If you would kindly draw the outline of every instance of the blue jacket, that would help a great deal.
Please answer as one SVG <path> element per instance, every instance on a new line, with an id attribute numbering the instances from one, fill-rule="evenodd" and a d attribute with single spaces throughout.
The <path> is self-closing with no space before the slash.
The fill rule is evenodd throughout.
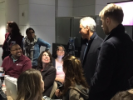
<path id="1" fill-rule="evenodd" d="M 47 50 L 49 50 L 51 46 L 49 43 L 39 38 L 37 38 L 37 41 L 34 46 L 33 51 L 33 58 L 31 59 L 32 61 L 32 66 L 37 66 L 37 61 L 40 54 L 40 48 L 41 46 L 45 46 Z M 25 48 L 26 49 L 26 45 Z M 27 50 L 25 50 L 25 51 L 26 51 Z"/>

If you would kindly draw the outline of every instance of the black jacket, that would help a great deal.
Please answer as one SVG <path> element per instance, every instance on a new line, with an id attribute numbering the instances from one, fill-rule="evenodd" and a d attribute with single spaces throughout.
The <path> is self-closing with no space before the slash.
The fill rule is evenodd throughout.
<path id="1" fill-rule="evenodd" d="M 48 96 L 49 98 L 53 85 L 56 75 L 56 69 L 52 66 L 48 66 L 42 71 L 41 71 L 44 83 L 44 89 L 43 96 Z"/>
<path id="2" fill-rule="evenodd" d="M 92 83 L 89 94 L 89 100 L 110 100 L 117 92 L 126 90 L 130 88 L 129 85 L 129 80 L 133 74 L 133 43 L 131 39 L 125 32 L 124 26 L 120 24 L 110 32 L 110 34 L 104 41 L 101 46 L 100 53 L 99 51 L 98 61 L 96 69 L 96 71 L 92 80 Z"/>
<path id="3" fill-rule="evenodd" d="M 102 43 L 103 40 L 95 33 L 94 33 L 91 38 L 89 42 L 89 46 L 88 44 L 87 46 L 88 40 L 82 45 L 80 58 L 82 63 L 84 72 L 88 85 L 90 85 L 91 81 L 91 79 L 93 76 L 95 71 L 97 59 L 98 57 L 98 50 L 99 52 L 98 48 L 99 48 L 101 43 Z M 88 48 L 86 51 L 85 49 L 88 47 Z M 88 49 L 88 53 L 86 53 L 87 51 Z M 85 57 L 86 54 L 86 59 Z"/>

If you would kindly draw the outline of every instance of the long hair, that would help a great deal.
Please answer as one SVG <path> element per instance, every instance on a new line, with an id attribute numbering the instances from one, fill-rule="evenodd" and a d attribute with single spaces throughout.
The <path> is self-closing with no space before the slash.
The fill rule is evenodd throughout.
<path id="1" fill-rule="evenodd" d="M 18 26 L 15 22 L 9 22 L 7 23 L 10 28 L 12 29 L 11 32 L 11 37 L 13 37 L 22 36 L 20 32 L 20 30 Z"/>
<path id="2" fill-rule="evenodd" d="M 65 74 L 65 79 L 64 88 L 62 92 L 62 95 L 66 94 L 70 86 L 75 86 L 76 84 L 81 85 L 87 88 L 88 88 L 88 86 L 84 76 L 80 60 L 79 59 L 75 57 L 70 55 L 71 56 L 67 56 L 64 58 L 63 69 L 63 70 Z"/>
<path id="3" fill-rule="evenodd" d="M 42 100 L 42 95 L 41 80 L 41 73 L 38 71 L 34 69 L 30 69 L 22 73 L 19 77 L 17 82 L 18 96 L 16 100 L 33 100 L 36 96 L 37 94 L 38 96 L 38 100 Z"/>
<path id="4" fill-rule="evenodd" d="M 42 59 L 43 53 L 46 53 L 44 52 L 49 53 L 48 54 L 50 58 L 50 61 L 48 65 L 49 66 L 53 65 L 52 64 L 52 56 L 50 52 L 46 50 L 44 51 L 43 50 L 38 58 L 38 64 L 37 69 L 39 70 L 43 69 L 42 63 Z"/>

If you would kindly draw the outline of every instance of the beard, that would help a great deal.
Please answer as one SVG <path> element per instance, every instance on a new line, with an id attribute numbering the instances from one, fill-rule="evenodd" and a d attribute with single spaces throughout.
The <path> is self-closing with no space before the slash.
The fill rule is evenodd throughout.
<path id="1" fill-rule="evenodd" d="M 109 33 L 109 29 L 107 25 L 104 25 L 103 30 L 106 35 L 109 35 L 110 31 Z"/>

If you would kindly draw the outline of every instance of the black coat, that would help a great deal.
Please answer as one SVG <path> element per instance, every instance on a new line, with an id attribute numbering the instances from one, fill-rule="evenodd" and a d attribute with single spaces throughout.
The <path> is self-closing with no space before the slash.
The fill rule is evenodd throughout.
<path id="1" fill-rule="evenodd" d="M 89 100 L 110 100 L 117 92 L 126 90 L 130 88 L 129 84 L 129 80 L 133 74 L 133 43 L 131 39 L 125 32 L 124 26 L 123 26 L 120 24 L 110 32 L 110 34 L 104 41 L 101 46 L 100 53 L 99 51 L 98 61 L 96 69 L 96 71 L 92 80 L 92 83 L 89 94 Z"/>
<path id="2" fill-rule="evenodd" d="M 84 73 L 88 84 L 89 86 L 91 82 L 91 78 L 93 77 L 95 71 L 97 59 L 98 57 L 98 50 L 99 52 L 98 48 L 99 48 L 101 43 L 102 43 L 103 40 L 102 40 L 95 32 L 91 38 L 90 42 L 90 46 L 85 44 L 87 43 L 87 42 L 82 45 L 80 58 L 82 62 Z M 85 50 L 87 46 L 89 46 L 88 53 L 86 55 L 86 60 L 84 56 L 83 58 L 84 54 L 84 53 L 88 52 L 86 51 Z"/>
<path id="3" fill-rule="evenodd" d="M 56 75 L 56 71 L 55 67 L 51 66 L 48 66 L 42 71 L 41 72 L 43 78 L 44 84 L 44 89 L 43 96 L 48 96 L 49 98 L 53 85 Z"/>

